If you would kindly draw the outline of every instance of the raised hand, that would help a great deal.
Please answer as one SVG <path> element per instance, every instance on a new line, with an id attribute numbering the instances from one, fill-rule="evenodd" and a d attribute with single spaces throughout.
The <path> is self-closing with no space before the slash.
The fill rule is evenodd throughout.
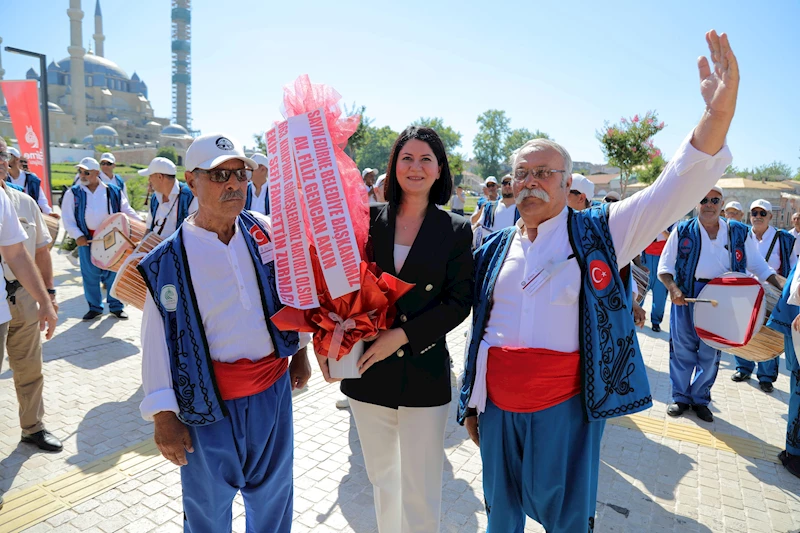
<path id="1" fill-rule="evenodd" d="M 707 57 L 698 58 L 698 68 L 701 80 L 700 86 L 702 95 L 709 113 L 729 118 L 733 116 L 735 110 L 739 83 L 739 73 L 737 60 L 731 48 L 726 34 L 717 35 L 715 29 L 706 33 L 706 39 L 709 47 L 713 69 L 710 66 Z"/>

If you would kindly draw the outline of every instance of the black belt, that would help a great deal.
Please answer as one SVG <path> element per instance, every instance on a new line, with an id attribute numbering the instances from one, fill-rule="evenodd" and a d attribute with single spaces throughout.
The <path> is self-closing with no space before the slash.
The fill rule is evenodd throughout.
<path id="1" fill-rule="evenodd" d="M 695 281 L 703 283 L 707 283 L 706 284 L 713 280 L 709 279 L 703 278 L 696 278 Z"/>

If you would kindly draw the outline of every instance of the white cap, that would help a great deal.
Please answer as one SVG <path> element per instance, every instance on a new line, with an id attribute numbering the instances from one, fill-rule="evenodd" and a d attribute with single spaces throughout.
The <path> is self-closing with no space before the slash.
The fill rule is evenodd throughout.
<path id="1" fill-rule="evenodd" d="M 95 159 L 90 157 L 86 157 L 81 160 L 75 167 L 80 168 L 87 170 L 95 170 L 99 171 L 100 169 L 99 163 Z"/>
<path id="2" fill-rule="evenodd" d="M 245 156 L 242 145 L 234 139 L 221 133 L 213 133 L 197 137 L 188 148 L 185 159 L 185 167 L 188 172 L 197 169 L 210 170 L 227 161 L 234 159 L 239 159 L 253 171 L 259 166 L 251 159 Z"/>
<path id="3" fill-rule="evenodd" d="M 741 212 L 743 212 L 742 204 L 737 201 L 730 201 L 725 205 L 724 210 L 733 209 L 735 209 Z"/>
<path id="4" fill-rule="evenodd" d="M 594 183 L 584 176 L 580 174 L 572 174 L 572 182 L 571 189 L 579 191 L 585 195 L 587 199 L 591 200 L 593 198 L 594 194 L 595 187 Z"/>
<path id="5" fill-rule="evenodd" d="M 16 148 L 8 146 L 7 150 L 9 155 L 14 157 L 19 158 L 21 157 L 20 153 Z"/>
<path id="6" fill-rule="evenodd" d="M 761 208 L 765 210 L 770 215 L 772 211 L 772 206 L 770 202 L 763 199 L 758 199 L 753 201 L 750 206 L 750 211 L 755 207 Z"/>
<path id="7" fill-rule="evenodd" d="M 115 157 L 113 154 L 106 152 L 101 155 L 100 162 L 107 161 L 113 164 L 117 163 L 116 162 Z"/>
<path id="8" fill-rule="evenodd" d="M 711 191 L 715 191 L 719 193 L 720 195 L 724 196 L 724 190 L 718 185 L 714 185 L 716 186 L 712 187 Z"/>
<path id="9" fill-rule="evenodd" d="M 496 186 L 498 183 L 496 177 L 492 176 L 488 176 L 490 177 L 487 177 L 484 183 L 484 186 L 486 186 L 490 183 L 494 183 Z"/>
<path id="10" fill-rule="evenodd" d="M 149 164 L 148 168 L 139 170 L 138 174 L 142 176 L 148 176 L 155 174 L 176 175 L 177 171 L 175 164 L 167 158 L 161 157 L 156 157 Z"/>
<path id="11" fill-rule="evenodd" d="M 256 153 L 251 156 L 251 159 L 258 165 L 263 165 L 267 167 L 268 167 L 268 159 L 264 154 L 258 153 Z"/>
<path id="12" fill-rule="evenodd" d="M 621 196 L 619 192 L 615 191 L 609 191 L 609 192 L 605 194 L 604 199 L 606 198 L 610 198 L 614 199 L 618 201 L 621 200 Z"/>
<path id="13" fill-rule="evenodd" d="M 376 188 L 380 188 L 383 184 L 386 178 L 386 173 L 379 175 L 375 183 L 374 187 Z"/>
<path id="14" fill-rule="evenodd" d="M 362 172 L 362 178 L 366 177 L 367 174 L 372 173 L 377 173 L 377 169 L 375 169 L 367 167 Z"/>

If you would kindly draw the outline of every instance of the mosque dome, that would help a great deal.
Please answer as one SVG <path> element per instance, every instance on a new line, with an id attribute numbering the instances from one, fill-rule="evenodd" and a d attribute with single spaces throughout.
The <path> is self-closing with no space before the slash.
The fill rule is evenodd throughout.
<path id="1" fill-rule="evenodd" d="M 84 70 L 86 75 L 97 74 L 102 74 L 114 78 L 126 80 L 131 80 L 126 72 L 114 62 L 106 58 L 91 54 L 84 55 Z M 60 72 L 69 73 L 71 68 L 69 57 L 60 60 L 57 64 Z"/>
<path id="2" fill-rule="evenodd" d="M 178 136 L 189 135 L 189 132 L 182 126 L 178 124 L 170 124 L 162 129 L 161 135 L 167 135 Z"/>
<path id="3" fill-rule="evenodd" d="M 114 137 L 118 136 L 117 131 L 113 128 L 109 126 L 100 126 L 94 130 L 93 135 L 96 136 L 106 136 L 110 137 L 114 136 Z"/>
<path id="4" fill-rule="evenodd" d="M 59 113 L 63 114 L 64 112 L 62 108 L 58 105 L 52 102 L 48 102 L 48 111 L 50 112 Z"/>
<path id="5" fill-rule="evenodd" d="M 159 123 L 154 121 L 150 121 L 145 124 L 146 127 L 156 127 L 160 128 L 162 125 Z"/>
<path id="6" fill-rule="evenodd" d="M 94 139 L 93 135 L 88 135 L 80 142 L 83 144 L 93 144 L 94 140 Z"/>

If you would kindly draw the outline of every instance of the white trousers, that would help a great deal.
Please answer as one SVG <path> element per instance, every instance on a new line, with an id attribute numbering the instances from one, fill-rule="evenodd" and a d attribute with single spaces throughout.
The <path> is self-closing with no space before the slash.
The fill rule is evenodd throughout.
<path id="1" fill-rule="evenodd" d="M 350 406 L 355 419 L 369 480 L 372 484 L 379 533 L 437 533 L 439 529 L 441 508 L 445 429 L 450 405 L 424 408 L 401 407 L 394 409 L 357 401 L 350 398 Z"/>

